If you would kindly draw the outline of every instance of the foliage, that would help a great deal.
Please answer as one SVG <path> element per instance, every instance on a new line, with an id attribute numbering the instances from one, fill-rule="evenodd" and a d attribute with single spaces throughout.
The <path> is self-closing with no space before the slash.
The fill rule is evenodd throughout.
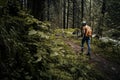
<path id="1" fill-rule="evenodd" d="M 1 0 L 0 2 L 0 6 L 5 6 L 7 1 L 8 0 Z"/>
<path id="2" fill-rule="evenodd" d="M 65 44 L 64 40 L 65 36 L 66 38 L 65 33 L 70 39 L 72 34 L 73 30 L 74 29 L 66 30 L 65 29 L 63 36 L 59 35 L 59 31 L 62 32 L 59 30 L 51 30 L 51 25 L 48 23 L 42 22 L 25 12 L 20 10 L 18 10 L 17 15 L 12 13 L 8 13 L 3 15 L 0 20 L 0 76 L 1 74 L 0 79 L 3 80 L 89 80 L 104 80 L 104 76 L 99 72 L 94 69 L 93 70 L 93 65 L 88 64 L 87 59 L 89 59 L 84 56 L 80 56 L 76 55 L 72 49 L 72 48 Z M 16 8 L 17 7 L 13 8 L 16 9 Z M 7 10 L 10 11 L 10 9 Z"/>
<path id="3" fill-rule="evenodd" d="M 44 80 L 42 79 L 49 80 L 49 79 L 56 80 L 70 80 L 83 79 L 87 80 L 87 79 L 91 80 L 95 79 L 99 80 L 100 77 L 102 79 L 101 73 L 100 75 L 99 73 L 95 74 L 93 73 L 96 72 L 87 62 L 85 63 L 84 61 L 86 58 L 75 55 L 71 48 L 64 43 L 63 37 L 58 36 L 54 35 L 57 33 L 55 32 L 51 33 L 51 31 L 49 28 L 49 24 L 44 23 L 36 19 L 29 15 L 24 15 L 20 13 L 19 12 L 19 16 L 13 16 L 15 17 L 8 16 L 2 17 L 0 21 L 1 22 L 0 27 L 1 28 L 0 31 L 1 34 L 0 39 L 0 49 L 1 47 L 0 56 L 1 54 L 0 61 L 0 71 L 1 76 L 0 78 L 3 80 L 10 80 L 8 79 L 17 80 Z M 70 37 L 70 33 L 72 32 L 66 32 Z M 52 34 L 51 36 L 49 35 Z"/>
<path id="4" fill-rule="evenodd" d="M 40 68 L 39 67 L 37 63 L 40 61 L 41 56 L 39 56 L 38 58 L 37 53 L 39 53 L 42 55 L 47 55 L 51 52 L 49 52 L 49 47 L 43 43 L 48 40 L 48 36 L 46 36 L 50 33 L 45 31 L 48 31 L 49 25 L 39 21 L 31 16 L 32 15 L 24 15 L 24 14 L 20 12 L 18 15 L 19 16 L 11 16 L 7 15 L 3 16 L 0 20 L 0 34 L 1 32 L 0 39 L 0 56 L 1 54 L 0 61 L 0 72 L 1 76 L 0 78 L 3 80 L 10 80 L 8 79 L 15 80 L 26 80 L 37 79 L 41 76 L 38 74 L 39 75 L 34 75 L 38 73 Z M 31 33 L 32 30 L 36 31 L 36 34 Z M 42 65 L 43 64 L 39 64 L 41 68 Z M 40 31 L 37 31 L 38 30 Z"/>
<path id="5" fill-rule="evenodd" d="M 106 13 L 104 17 L 105 28 L 107 28 L 107 30 L 113 30 L 106 35 L 110 36 L 112 38 L 119 39 L 120 35 L 119 37 L 120 30 L 120 26 L 118 25 L 120 25 L 119 20 L 120 20 L 120 16 L 119 13 L 120 15 L 119 9 L 120 11 L 120 4 L 119 0 L 114 0 L 116 1 L 110 0 L 106 0 Z"/>
<path id="6" fill-rule="evenodd" d="M 119 9 L 120 11 L 120 4 L 119 0 L 114 0 L 116 1 L 110 0 L 106 2 L 108 3 L 107 6 L 107 14 L 108 18 L 107 16 L 107 22 L 109 26 L 110 27 L 115 28 L 116 27 L 117 28 L 120 24 L 119 23 L 120 17 L 119 13 L 120 15 Z M 112 24 L 109 24 L 110 23 Z"/>
<path id="7" fill-rule="evenodd" d="M 120 64 L 119 60 L 120 58 L 120 52 L 119 54 L 120 50 L 120 46 L 119 43 L 115 43 L 110 41 L 106 42 L 105 42 L 98 40 L 94 40 L 94 51 L 98 54 L 105 57 L 112 62 L 119 64 Z"/>

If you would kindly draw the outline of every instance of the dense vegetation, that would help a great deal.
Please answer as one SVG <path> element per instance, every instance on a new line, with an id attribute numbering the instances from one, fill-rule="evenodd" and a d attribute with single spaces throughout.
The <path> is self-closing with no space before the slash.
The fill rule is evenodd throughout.
<path id="1" fill-rule="evenodd" d="M 66 45 L 60 37 L 54 34 L 52 34 L 56 32 L 51 32 L 50 25 L 49 23 L 44 23 L 34 18 L 30 15 L 25 13 L 26 12 L 19 12 L 18 16 L 9 16 L 11 15 L 4 16 L 1 18 L 1 22 L 2 24 L 0 26 L 1 29 L 0 44 L 1 51 L 0 52 L 1 55 L 0 60 L 1 61 L 0 66 L 0 71 L 1 76 L 0 78 L 3 80 L 44 80 L 42 79 L 49 80 L 49 79 L 56 80 L 68 80 L 83 79 L 87 79 L 89 78 L 90 80 L 97 79 L 97 80 L 102 78 L 101 74 L 97 73 L 91 66 L 86 63 L 84 63 L 82 57 L 79 57 L 76 55 L 74 53 L 70 48 L 70 47 Z M 56 31 L 59 32 L 61 31 Z M 92 75 L 91 73 L 92 71 Z"/>
<path id="2" fill-rule="evenodd" d="M 66 28 L 66 26 L 62 25 L 58 25 L 63 23 L 61 22 L 58 21 L 62 20 L 60 17 L 63 16 L 59 14 L 57 15 L 57 5 L 50 5 L 50 4 L 46 7 L 50 6 L 51 11 L 47 12 L 48 16 L 45 16 L 44 12 L 44 4 L 42 4 L 40 8 L 39 8 L 37 8 L 39 4 L 40 2 L 44 3 L 44 0 L 38 1 L 39 3 L 37 3 L 37 0 L 35 1 L 30 0 L 29 4 L 29 9 L 33 9 L 29 14 L 29 11 L 24 7 L 27 5 L 24 5 L 16 0 L 7 0 L 3 1 L 0 1 L 0 6 L 1 4 L 0 11 L 0 80 L 109 80 L 108 77 L 110 76 L 105 76 L 101 71 L 95 68 L 96 67 L 94 63 L 89 63 L 89 58 L 84 55 L 79 54 L 79 55 L 65 42 L 71 40 L 79 45 L 80 43 L 80 39 L 82 38 L 78 38 L 78 36 L 72 34 L 76 29 L 72 28 L 68 29 L 59 29 L 58 26 Z M 94 52 L 103 56 L 110 61 L 114 62 L 115 63 L 120 64 L 119 60 L 120 56 L 120 46 L 119 44 L 115 42 L 116 43 L 110 42 L 112 41 L 103 42 L 94 38 L 93 39 L 93 52 Z M 112 8 L 111 5 L 118 4 L 119 4 L 119 1 L 114 1 L 110 0 L 108 5 L 108 11 L 105 15 L 106 21 L 105 19 L 104 27 L 100 28 L 101 29 L 105 29 L 105 36 L 108 36 L 113 38 L 119 40 L 119 24 L 117 24 L 112 15 L 114 14 L 120 16 L 116 13 L 112 13 L 113 9 L 114 10 L 116 11 L 116 7 L 120 6 L 116 6 Z M 97 18 L 95 18 L 95 22 L 99 23 L 98 13 L 101 11 L 99 11 L 94 15 L 97 15 Z M 80 24 L 74 16 L 75 20 L 73 26 Z M 49 15 L 53 13 L 56 14 L 55 16 L 59 16 L 59 19 L 58 17 L 54 17 L 54 19 L 51 18 L 55 15 Z M 115 25 L 111 24 L 107 25 L 108 22 L 112 22 L 117 25 Z M 112 30 L 113 33 L 110 35 L 107 35 L 111 32 L 106 29 Z M 55 1 L 53 0 L 52 3 L 60 3 L 59 1 Z M 116 26 L 115 30 L 113 30 L 113 27 L 107 27 L 109 26 Z M 69 26 L 72 26 L 71 22 L 73 21 L 71 20 L 70 19 Z M 71 5 L 73 1 L 76 5 L 76 3 L 78 3 L 71 0 L 70 3 Z M 41 9 L 39 10 L 42 11 L 37 13 L 37 9 Z M 68 17 L 71 19 L 73 13 Z M 87 21 L 91 19 L 88 19 L 88 15 L 86 12 L 87 17 Z M 120 80 L 119 76 L 116 80 Z M 88 0 L 86 0 L 86 5 L 88 2 Z M 36 3 L 32 5 L 32 2 Z M 55 8 L 56 12 L 53 12 Z M 67 22 L 63 24 L 67 25 Z M 61 3 L 64 4 L 63 0 Z M 55 22 L 56 19 L 59 20 Z M 80 11 L 78 10 L 77 14 Z M 87 8 L 85 11 L 87 12 Z M 79 18 L 81 17 L 79 14 Z M 48 18 L 48 22 L 47 20 L 46 18 Z M 57 22 L 59 23 L 57 26 Z M 95 8 L 93 11 L 96 10 Z M 97 1 L 96 4 L 98 4 Z M 31 3 L 32 6 L 30 6 Z M 37 6 L 34 5 L 37 4 Z M 76 10 L 79 8 L 75 9 Z"/>

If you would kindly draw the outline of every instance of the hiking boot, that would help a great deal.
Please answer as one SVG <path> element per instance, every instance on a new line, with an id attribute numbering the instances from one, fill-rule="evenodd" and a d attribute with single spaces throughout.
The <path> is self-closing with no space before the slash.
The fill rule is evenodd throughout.
<path id="1" fill-rule="evenodd" d="M 84 51 L 82 48 L 81 50 L 82 54 Z"/>
<path id="2" fill-rule="evenodd" d="M 88 56 L 90 56 L 90 53 L 85 54 Z"/>
<path id="3" fill-rule="evenodd" d="M 90 53 L 88 53 L 86 54 L 89 59 L 91 59 L 91 57 Z"/>

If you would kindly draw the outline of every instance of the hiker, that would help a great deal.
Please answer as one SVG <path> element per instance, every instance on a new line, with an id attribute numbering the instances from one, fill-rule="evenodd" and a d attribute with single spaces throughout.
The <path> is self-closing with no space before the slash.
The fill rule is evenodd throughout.
<path id="1" fill-rule="evenodd" d="M 90 56 L 91 47 L 90 46 L 90 37 L 92 37 L 92 31 L 91 27 L 87 25 L 86 21 L 84 21 L 82 22 L 81 33 L 82 38 L 81 45 L 81 50 L 83 54 L 84 44 L 86 41 L 88 49 L 87 55 Z"/>

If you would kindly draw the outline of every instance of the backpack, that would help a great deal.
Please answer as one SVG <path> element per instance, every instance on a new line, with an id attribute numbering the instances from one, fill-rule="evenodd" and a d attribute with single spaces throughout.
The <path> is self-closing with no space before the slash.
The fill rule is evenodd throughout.
<path id="1" fill-rule="evenodd" d="M 85 36 L 88 37 L 92 37 L 92 30 L 90 26 L 86 26 L 85 29 Z"/>

